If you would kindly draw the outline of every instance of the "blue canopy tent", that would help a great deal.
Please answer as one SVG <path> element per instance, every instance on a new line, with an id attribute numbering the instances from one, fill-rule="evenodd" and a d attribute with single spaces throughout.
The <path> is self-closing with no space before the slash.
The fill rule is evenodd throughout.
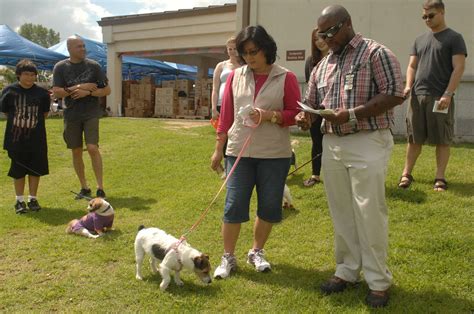
<path id="1" fill-rule="evenodd" d="M 142 58 L 127 56 L 122 56 L 122 77 L 125 79 L 138 79 L 143 76 L 150 75 L 154 76 L 160 80 L 173 79 L 179 78 L 182 79 L 195 79 L 197 72 L 197 67 L 186 65 L 160 61 L 154 59 Z M 83 40 L 86 47 L 87 57 L 98 62 L 102 67 L 105 70 L 107 62 L 107 48 L 106 44 L 86 38 L 76 34 L 77 37 L 79 37 Z M 63 41 L 59 43 L 49 48 L 49 49 L 60 53 L 69 56 L 67 49 L 67 41 Z"/>
<path id="2" fill-rule="evenodd" d="M 26 39 L 15 32 L 6 25 L 1 23 L 0 28 L 0 64 L 3 65 L 15 66 L 21 59 L 27 58 L 33 61 L 40 70 L 51 70 L 57 62 L 66 58 L 66 56 L 62 54 L 45 48 Z"/>
<path id="3" fill-rule="evenodd" d="M 80 37 L 84 42 L 87 53 L 86 57 L 95 61 L 99 63 L 102 68 L 106 69 L 107 57 L 107 48 L 105 44 L 85 38 L 76 34 L 75 36 Z M 69 53 L 67 47 L 67 39 L 57 44 L 48 48 L 50 50 L 55 51 L 69 57 Z"/>

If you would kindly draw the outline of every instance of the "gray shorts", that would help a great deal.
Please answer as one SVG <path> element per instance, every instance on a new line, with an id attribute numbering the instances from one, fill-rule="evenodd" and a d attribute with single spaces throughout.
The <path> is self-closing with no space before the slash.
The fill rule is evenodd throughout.
<path id="1" fill-rule="evenodd" d="M 455 108 L 454 99 L 451 100 L 451 103 L 447 114 L 433 112 L 434 102 L 440 98 L 427 95 L 412 95 L 409 103 L 406 122 L 407 122 L 407 134 L 409 143 L 422 144 L 427 143 L 436 145 L 439 144 L 451 144 L 454 134 L 454 114 Z"/>
<path id="2" fill-rule="evenodd" d="M 83 147 L 83 133 L 85 140 L 86 144 L 98 145 L 99 139 L 99 118 L 92 118 L 84 121 L 80 120 L 74 121 L 64 120 L 64 128 L 63 137 L 68 149 Z"/>

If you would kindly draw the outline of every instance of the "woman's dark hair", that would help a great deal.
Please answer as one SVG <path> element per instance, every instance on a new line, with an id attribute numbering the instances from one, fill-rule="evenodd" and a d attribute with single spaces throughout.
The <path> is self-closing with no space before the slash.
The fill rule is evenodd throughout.
<path id="1" fill-rule="evenodd" d="M 34 72 L 36 75 L 37 73 L 37 68 L 36 66 L 31 60 L 27 59 L 21 59 L 17 64 L 15 69 L 15 73 L 18 79 L 23 72 Z"/>
<path id="2" fill-rule="evenodd" d="M 321 52 L 316 45 L 315 40 L 318 30 L 316 27 L 312 32 L 311 35 L 311 66 L 313 67 L 317 65 L 322 58 L 322 54 Z"/>
<path id="3" fill-rule="evenodd" d="M 255 26 L 248 26 L 239 32 L 236 38 L 236 48 L 239 54 L 241 60 L 245 65 L 245 61 L 242 57 L 244 50 L 244 44 L 250 41 L 254 43 L 257 48 L 263 51 L 266 59 L 266 63 L 270 65 L 274 63 L 276 59 L 276 54 L 277 48 L 276 44 L 274 40 L 261 25 Z"/>

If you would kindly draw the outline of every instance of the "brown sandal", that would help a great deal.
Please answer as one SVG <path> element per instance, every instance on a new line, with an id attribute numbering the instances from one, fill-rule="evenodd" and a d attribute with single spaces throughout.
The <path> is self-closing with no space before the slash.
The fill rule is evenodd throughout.
<path id="1" fill-rule="evenodd" d="M 314 177 L 310 177 L 310 178 L 304 181 L 303 184 L 306 187 L 310 187 L 316 184 L 321 182 L 320 180 Z"/>
<path id="2" fill-rule="evenodd" d="M 401 176 L 399 182 L 398 187 L 404 189 L 408 189 L 411 185 L 414 180 L 413 176 L 410 174 L 405 174 Z"/>
<path id="3" fill-rule="evenodd" d="M 446 180 L 442 178 L 435 178 L 433 188 L 436 191 L 446 191 L 448 188 L 448 184 Z"/>

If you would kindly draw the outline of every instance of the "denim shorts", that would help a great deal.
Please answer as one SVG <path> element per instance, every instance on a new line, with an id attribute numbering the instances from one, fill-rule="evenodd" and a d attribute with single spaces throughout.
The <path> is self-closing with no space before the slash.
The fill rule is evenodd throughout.
<path id="1" fill-rule="evenodd" d="M 240 223 L 249 221 L 249 214 L 250 200 L 255 186 L 257 197 L 257 217 L 267 222 L 274 223 L 282 222 L 282 203 L 284 187 L 290 166 L 290 158 L 261 159 L 255 158 L 241 158 L 233 173 L 228 180 L 223 221 L 226 223 Z M 227 173 L 229 173 L 237 158 L 229 155 L 226 159 Z"/>

